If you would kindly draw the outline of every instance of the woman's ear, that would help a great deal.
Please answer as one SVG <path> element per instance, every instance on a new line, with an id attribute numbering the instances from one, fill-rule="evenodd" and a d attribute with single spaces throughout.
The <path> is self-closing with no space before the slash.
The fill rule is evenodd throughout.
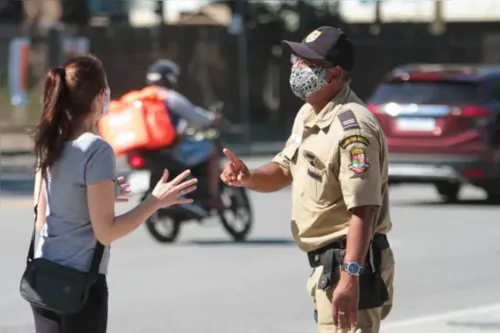
<path id="1" fill-rule="evenodd" d="M 107 98 L 107 93 L 106 89 L 104 89 L 100 92 L 99 97 L 99 99 L 101 103 L 105 103 Z"/>

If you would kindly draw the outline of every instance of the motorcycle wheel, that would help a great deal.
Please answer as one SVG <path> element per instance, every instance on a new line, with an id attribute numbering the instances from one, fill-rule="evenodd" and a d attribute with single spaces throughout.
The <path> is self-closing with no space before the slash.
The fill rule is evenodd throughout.
<path id="1" fill-rule="evenodd" d="M 151 217 L 146 220 L 145 224 L 149 232 L 158 242 L 163 243 L 170 243 L 174 242 L 177 238 L 180 232 L 180 223 L 171 217 L 165 214 L 161 214 L 157 210 Z"/>
<path id="2" fill-rule="evenodd" d="M 231 236 L 235 242 L 241 242 L 246 240 L 253 226 L 253 217 L 252 210 L 246 189 L 239 187 L 230 187 L 224 184 L 223 183 L 221 190 L 221 197 L 227 208 L 224 210 L 218 212 L 221 223 L 224 228 Z"/>

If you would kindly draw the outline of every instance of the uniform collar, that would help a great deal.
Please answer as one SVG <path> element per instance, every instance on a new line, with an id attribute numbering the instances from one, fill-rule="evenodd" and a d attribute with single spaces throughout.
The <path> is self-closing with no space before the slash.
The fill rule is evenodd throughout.
<path id="1" fill-rule="evenodd" d="M 351 91 L 348 85 L 339 92 L 318 114 L 315 113 L 311 105 L 309 105 L 308 111 L 305 116 L 304 123 L 305 126 L 311 128 L 315 126 L 315 125 L 322 129 L 324 129 L 329 126 L 332 122 L 339 109 L 336 107 L 344 104 L 349 95 Z"/>

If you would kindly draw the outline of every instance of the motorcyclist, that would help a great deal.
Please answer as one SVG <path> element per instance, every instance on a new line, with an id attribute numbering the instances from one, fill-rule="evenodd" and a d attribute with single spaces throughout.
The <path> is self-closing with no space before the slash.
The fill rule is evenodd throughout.
<path id="1" fill-rule="evenodd" d="M 183 95 L 176 90 L 181 68 L 171 60 L 158 60 L 149 66 L 146 77 L 147 85 L 152 85 L 157 87 L 160 95 L 164 100 L 173 124 L 176 127 L 179 139 L 169 152 L 169 157 L 175 161 L 185 165 L 190 168 L 193 174 L 200 179 L 205 177 L 196 173 L 206 173 L 208 180 L 208 185 L 209 197 L 201 202 L 207 208 L 222 209 L 223 205 L 219 191 L 220 155 L 215 145 L 209 140 L 193 140 L 183 135 L 188 126 L 198 128 L 210 126 L 216 126 L 220 123 L 221 115 L 206 110 L 200 107 L 194 105 Z"/>

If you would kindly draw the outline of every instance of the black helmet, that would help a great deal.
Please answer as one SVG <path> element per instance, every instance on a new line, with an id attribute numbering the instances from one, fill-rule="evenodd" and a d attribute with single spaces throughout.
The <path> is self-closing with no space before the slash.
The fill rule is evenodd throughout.
<path id="1" fill-rule="evenodd" d="M 180 73 L 180 68 L 177 64 L 172 61 L 168 60 L 159 60 L 149 66 L 147 70 L 146 77 L 146 81 L 148 85 L 157 85 L 162 86 L 168 88 L 176 88 L 178 80 Z"/>

